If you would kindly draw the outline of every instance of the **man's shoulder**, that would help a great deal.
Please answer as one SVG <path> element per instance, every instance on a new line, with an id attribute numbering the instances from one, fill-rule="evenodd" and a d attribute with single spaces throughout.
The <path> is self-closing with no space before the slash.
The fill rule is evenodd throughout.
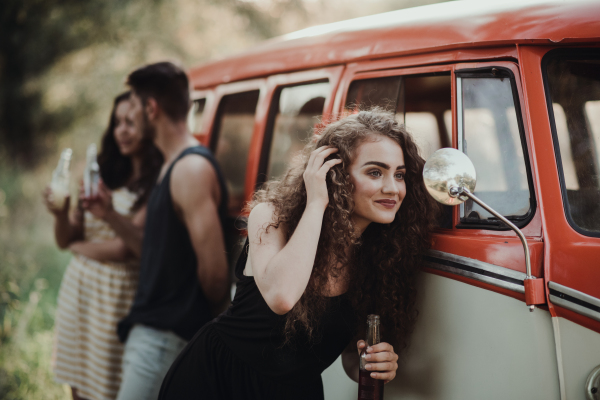
<path id="1" fill-rule="evenodd" d="M 198 153 L 189 153 L 174 164 L 171 174 L 173 179 L 187 179 L 192 178 L 196 179 L 205 176 L 215 176 L 215 169 L 211 161 L 207 157 L 207 155 Z"/>
<path id="2" fill-rule="evenodd" d="M 174 164 L 171 174 L 171 180 L 170 189 L 174 202 L 182 207 L 186 204 L 197 204 L 204 199 L 212 199 L 218 203 L 221 193 L 218 176 L 214 166 L 209 159 L 199 154 L 193 153 L 185 156 Z"/>

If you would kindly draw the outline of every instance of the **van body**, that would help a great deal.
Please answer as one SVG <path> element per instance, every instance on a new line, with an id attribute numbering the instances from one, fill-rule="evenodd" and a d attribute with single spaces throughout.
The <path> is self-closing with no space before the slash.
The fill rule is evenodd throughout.
<path id="1" fill-rule="evenodd" d="M 221 164 L 230 192 L 229 214 L 233 219 L 242 216 L 243 205 L 266 180 L 281 177 L 287 166 L 312 135 L 312 128 L 322 120 L 376 105 L 391 110 L 414 136 L 426 160 L 437 148 L 453 147 L 467 154 L 477 169 L 476 195 L 522 230 L 529 245 L 533 276 L 544 279 L 544 297 L 533 313 L 524 303 L 525 256 L 518 237 L 484 209 L 471 201 L 447 210 L 434 235 L 432 251 L 426 257 L 418 299 L 419 318 L 408 349 L 401 353 L 397 378 L 385 387 L 387 399 L 582 399 L 595 393 L 585 385 L 590 374 L 600 363 L 600 1 L 493 2 L 463 1 L 413 8 L 310 28 L 268 41 L 244 53 L 190 69 L 190 76 L 194 91 L 194 132 L 215 154 Z M 323 374 L 327 399 L 355 398 L 357 385 L 345 376 L 339 359 Z"/>

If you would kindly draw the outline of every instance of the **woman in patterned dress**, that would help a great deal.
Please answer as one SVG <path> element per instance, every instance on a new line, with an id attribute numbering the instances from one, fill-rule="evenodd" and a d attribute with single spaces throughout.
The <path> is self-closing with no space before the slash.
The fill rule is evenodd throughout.
<path id="1" fill-rule="evenodd" d="M 121 362 L 123 347 L 116 334 L 116 325 L 128 312 L 136 290 L 146 202 L 157 177 L 163 158 L 150 139 L 134 127 L 128 116 L 130 106 L 128 93 L 124 93 L 115 99 L 108 127 L 102 139 L 102 147 L 98 157 L 102 181 L 100 185 L 103 192 L 112 191 L 112 217 L 102 219 L 83 209 L 82 203 L 93 211 L 93 201 L 80 201 L 75 211 L 69 215 L 69 197 L 63 209 L 54 209 L 51 201 L 52 191 L 47 187 L 43 196 L 49 210 L 55 217 L 55 235 L 58 247 L 72 251 L 73 256 L 64 275 L 60 290 L 55 325 L 55 342 L 53 352 L 53 371 L 58 382 L 68 384 L 71 388 L 74 399 L 104 400 L 114 399 L 118 392 L 121 376 Z M 115 231 L 122 235 L 129 235 L 128 246 Z"/>

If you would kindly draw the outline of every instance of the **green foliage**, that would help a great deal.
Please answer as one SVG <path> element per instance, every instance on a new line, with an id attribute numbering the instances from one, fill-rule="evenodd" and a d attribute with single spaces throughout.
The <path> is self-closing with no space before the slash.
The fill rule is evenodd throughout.
<path id="1" fill-rule="evenodd" d="M 120 14 L 130 1 L 120 0 L 104 1 L 52 0 L 3 0 L 0 18 L 0 113 L 0 142 L 6 147 L 3 156 L 31 165 L 42 149 L 35 137 L 51 135 L 68 125 L 75 117 L 88 110 L 86 101 L 77 101 L 78 107 L 47 113 L 42 106 L 42 89 L 37 82 L 61 57 L 95 43 L 111 40 L 114 24 L 112 16 Z"/>
<path id="2" fill-rule="evenodd" d="M 47 178 L 44 172 L 36 171 L 26 172 L 1 162 L 0 167 L 0 399 L 65 399 L 65 388 L 53 382 L 50 366 L 54 318 L 58 289 L 69 255 L 58 250 L 53 244 L 51 219 L 41 206 L 38 188 Z"/>

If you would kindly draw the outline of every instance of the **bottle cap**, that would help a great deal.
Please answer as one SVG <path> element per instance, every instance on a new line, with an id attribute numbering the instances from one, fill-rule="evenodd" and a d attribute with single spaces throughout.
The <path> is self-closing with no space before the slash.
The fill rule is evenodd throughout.
<path id="1" fill-rule="evenodd" d="M 61 153 L 61 158 L 63 159 L 70 160 L 72 156 L 72 149 L 70 148 L 65 148 Z"/>
<path id="2" fill-rule="evenodd" d="M 367 316 L 367 323 L 371 324 L 376 323 L 377 323 L 380 321 L 380 317 L 379 315 L 371 314 Z"/>

